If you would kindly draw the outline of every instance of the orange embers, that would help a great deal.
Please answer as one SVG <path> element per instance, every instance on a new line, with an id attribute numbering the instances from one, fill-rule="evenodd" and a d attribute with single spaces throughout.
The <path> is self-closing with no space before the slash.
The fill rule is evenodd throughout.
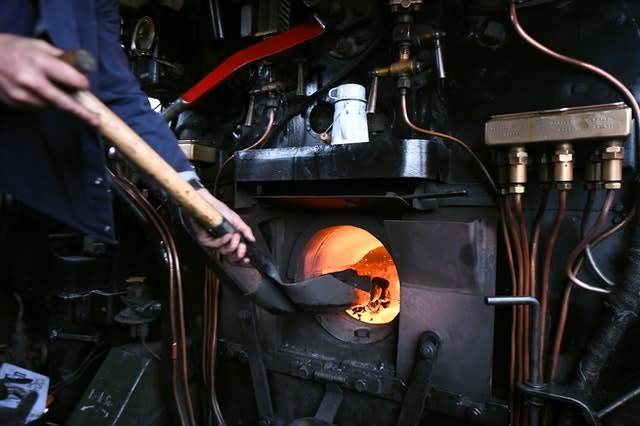
<path id="1" fill-rule="evenodd" d="M 303 271 L 304 279 L 351 268 L 355 270 L 360 275 L 365 275 L 371 278 L 371 291 L 356 289 L 356 298 L 353 305 L 345 312 L 350 316 L 363 322 L 374 324 L 384 324 L 392 321 L 400 311 L 400 283 L 395 264 L 388 251 L 377 238 L 365 230 L 354 226 L 344 225 L 329 227 L 317 232 L 307 243 L 304 248 Z"/>

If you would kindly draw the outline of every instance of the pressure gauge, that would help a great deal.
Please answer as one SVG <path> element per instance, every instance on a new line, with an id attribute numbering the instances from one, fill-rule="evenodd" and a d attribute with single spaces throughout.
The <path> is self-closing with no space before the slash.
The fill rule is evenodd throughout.
<path id="1" fill-rule="evenodd" d="M 140 18 L 136 24 L 133 31 L 131 46 L 131 50 L 137 55 L 149 55 L 155 38 L 155 24 L 151 17 L 145 16 Z"/>

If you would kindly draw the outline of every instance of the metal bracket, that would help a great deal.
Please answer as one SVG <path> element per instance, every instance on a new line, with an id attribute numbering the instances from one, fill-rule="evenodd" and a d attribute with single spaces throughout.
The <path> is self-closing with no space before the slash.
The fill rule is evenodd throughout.
<path id="1" fill-rule="evenodd" d="M 440 339 L 437 334 L 431 331 L 425 331 L 419 338 L 418 342 L 416 359 L 414 369 L 403 401 L 398 419 L 397 426 L 417 425 L 423 413 L 425 404 L 430 388 L 430 379 L 434 364 L 436 360 L 440 346 Z"/>
<path id="2" fill-rule="evenodd" d="M 576 392 L 572 388 L 555 385 L 533 385 L 526 382 L 522 382 L 518 384 L 519 389 L 526 395 L 543 399 L 549 399 L 566 403 L 578 408 L 588 423 L 593 426 L 602 426 L 595 410 L 587 403 L 575 395 Z"/>

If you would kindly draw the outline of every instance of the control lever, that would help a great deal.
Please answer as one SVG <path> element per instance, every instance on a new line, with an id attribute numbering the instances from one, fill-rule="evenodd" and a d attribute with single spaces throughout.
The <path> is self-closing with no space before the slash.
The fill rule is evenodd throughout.
<path id="1" fill-rule="evenodd" d="M 184 93 L 166 109 L 162 113 L 165 120 L 170 121 L 192 104 L 196 102 L 203 96 L 224 81 L 235 72 L 249 64 L 283 52 L 313 39 L 322 34 L 325 29 L 325 25 L 317 15 L 311 19 L 289 30 L 248 47 L 238 51 L 225 60 L 191 88 Z"/>
<path id="2" fill-rule="evenodd" d="M 438 354 L 441 344 L 439 336 L 434 331 L 426 331 L 419 336 L 416 352 L 416 358 L 414 367 L 402 404 L 397 424 L 399 426 L 413 426 L 419 424 L 424 410 L 424 406 L 430 389 L 430 379 Z"/>

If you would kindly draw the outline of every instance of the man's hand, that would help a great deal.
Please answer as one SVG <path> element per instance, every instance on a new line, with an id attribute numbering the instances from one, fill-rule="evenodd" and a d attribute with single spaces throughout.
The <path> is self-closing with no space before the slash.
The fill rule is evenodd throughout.
<path id="1" fill-rule="evenodd" d="M 197 192 L 217 210 L 222 214 L 222 216 L 239 232 L 234 234 L 227 234 L 219 238 L 215 238 L 199 225 L 194 223 L 193 227 L 199 243 L 204 247 L 216 250 L 222 255 L 225 255 L 230 262 L 245 264 L 249 262 L 249 258 L 245 257 L 247 248 L 245 243 L 241 243 L 241 235 L 248 241 L 255 242 L 255 238 L 250 227 L 232 210 L 205 189 L 199 189 Z"/>
<path id="2" fill-rule="evenodd" d="M 32 109 L 56 107 L 74 114 L 90 125 L 96 127 L 99 123 L 99 117 L 79 104 L 63 89 L 76 90 L 88 90 L 89 82 L 86 76 L 57 57 L 64 52 L 42 40 L 17 36 L 0 32 L 0 98 L 0 102 L 14 108 L 27 109 Z"/>

